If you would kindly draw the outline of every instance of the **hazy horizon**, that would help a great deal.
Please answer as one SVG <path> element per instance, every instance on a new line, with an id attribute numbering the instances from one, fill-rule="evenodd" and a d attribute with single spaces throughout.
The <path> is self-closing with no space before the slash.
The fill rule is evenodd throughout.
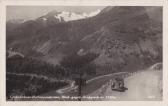
<path id="1" fill-rule="evenodd" d="M 16 19 L 20 19 L 29 20 L 37 18 L 53 10 L 62 11 L 77 12 L 82 12 L 89 13 L 97 10 L 101 10 L 105 7 L 103 6 L 7 6 L 7 11 L 6 9 L 7 18 L 6 16 L 7 21 L 9 20 Z"/>

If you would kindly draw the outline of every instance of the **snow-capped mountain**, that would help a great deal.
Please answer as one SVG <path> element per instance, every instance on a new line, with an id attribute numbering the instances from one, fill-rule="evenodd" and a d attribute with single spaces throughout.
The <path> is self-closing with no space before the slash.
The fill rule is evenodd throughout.
<path id="1" fill-rule="evenodd" d="M 162 18 L 155 19 L 154 16 L 162 16 L 162 8 L 147 9 L 151 7 L 118 6 L 116 7 L 105 7 L 98 15 L 97 12 L 88 14 L 84 13 L 60 12 L 56 11 L 52 11 L 47 14 L 42 16 L 35 20 L 30 20 L 22 24 L 15 30 L 8 32 L 7 30 L 7 49 L 12 48 L 16 51 L 20 52 L 27 56 L 35 57 L 51 63 L 56 64 L 65 56 L 69 55 L 74 54 L 82 55 L 88 52 L 93 52 L 101 55 L 95 60 L 95 64 L 111 64 L 115 67 L 121 66 L 128 65 L 128 68 L 135 65 L 139 66 L 139 59 L 144 63 L 152 61 L 152 62 L 161 61 L 162 57 Z"/>
<path id="2" fill-rule="evenodd" d="M 59 14 L 56 16 L 55 17 L 61 20 L 61 16 L 64 20 L 64 21 L 68 21 L 75 20 L 82 19 L 90 17 L 97 15 L 100 11 L 101 10 L 96 10 L 96 11 L 89 13 L 84 13 L 80 14 L 72 12 L 70 12 L 64 11 L 60 13 L 62 14 Z"/>
<path id="3" fill-rule="evenodd" d="M 56 23 L 57 22 L 67 21 L 65 22 L 69 21 L 82 19 L 92 17 L 98 14 L 98 12 L 99 14 L 101 10 L 98 10 L 88 13 L 83 12 L 85 13 L 78 13 L 66 11 L 63 11 L 59 12 L 55 10 L 53 11 L 52 11 L 43 16 L 42 16 L 39 18 L 37 18 L 43 21 L 46 21 L 50 19 L 55 19 Z"/>

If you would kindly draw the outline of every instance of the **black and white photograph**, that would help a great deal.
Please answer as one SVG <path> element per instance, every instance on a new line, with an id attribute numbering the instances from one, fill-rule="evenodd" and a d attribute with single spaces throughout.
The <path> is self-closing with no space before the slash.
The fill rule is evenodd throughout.
<path id="1" fill-rule="evenodd" d="M 52 6 L 25 6 L 12 5 L 6 7 L 6 101 L 162 101 L 163 99 L 163 41 L 163 6 L 86 6 Z"/>

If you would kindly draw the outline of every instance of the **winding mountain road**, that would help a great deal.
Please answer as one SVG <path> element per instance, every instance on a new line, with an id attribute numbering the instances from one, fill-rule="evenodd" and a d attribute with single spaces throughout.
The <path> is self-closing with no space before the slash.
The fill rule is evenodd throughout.
<path id="1" fill-rule="evenodd" d="M 78 88 L 79 87 L 75 85 L 75 81 L 73 81 L 70 85 L 69 87 L 68 85 L 68 87 L 57 90 L 56 92 L 60 94 L 69 92 L 70 91 L 74 90 Z M 129 72 L 120 72 L 118 73 L 108 74 L 106 75 L 98 76 L 89 80 L 86 81 L 86 84 L 90 84 L 89 83 L 102 78 L 106 77 L 110 77 L 111 76 L 125 74 Z"/>
<path id="2" fill-rule="evenodd" d="M 138 71 L 131 73 L 124 72 L 116 73 L 105 75 L 99 76 L 94 78 L 87 81 L 87 86 L 82 87 L 82 96 L 91 96 L 89 97 L 103 96 L 103 98 L 93 99 L 88 99 L 86 98 L 81 100 L 84 101 L 92 100 L 105 101 L 157 101 L 162 100 L 162 69 L 160 69 L 160 64 L 159 66 L 158 64 L 159 68 L 157 68 L 156 64 L 147 69 Z M 68 87 L 67 87 L 54 91 L 49 92 L 41 96 L 77 96 L 78 94 L 78 92 L 74 90 L 78 87 L 73 83 Z M 111 90 L 111 86 L 109 82 L 115 75 L 123 76 L 125 84 L 125 87 L 128 89 L 123 92 L 115 91 Z M 70 100 L 72 99 L 67 99 Z"/>

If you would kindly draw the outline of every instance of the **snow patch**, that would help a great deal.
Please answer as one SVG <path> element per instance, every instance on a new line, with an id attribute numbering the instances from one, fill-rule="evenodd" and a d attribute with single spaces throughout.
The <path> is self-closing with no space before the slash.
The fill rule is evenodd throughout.
<path id="1" fill-rule="evenodd" d="M 97 10 L 95 11 L 94 11 L 90 13 L 88 13 L 78 14 L 74 12 L 62 11 L 61 13 L 54 16 L 57 20 L 58 18 L 60 22 L 62 17 L 65 21 L 68 21 L 82 19 L 94 16 L 98 14 L 98 12 L 99 14 L 101 10 Z"/>
<path id="2" fill-rule="evenodd" d="M 47 19 L 43 17 L 42 20 L 44 21 L 48 20 Z"/>
<path id="3" fill-rule="evenodd" d="M 62 16 L 58 15 L 53 16 L 60 21 L 61 21 L 61 17 Z"/>

